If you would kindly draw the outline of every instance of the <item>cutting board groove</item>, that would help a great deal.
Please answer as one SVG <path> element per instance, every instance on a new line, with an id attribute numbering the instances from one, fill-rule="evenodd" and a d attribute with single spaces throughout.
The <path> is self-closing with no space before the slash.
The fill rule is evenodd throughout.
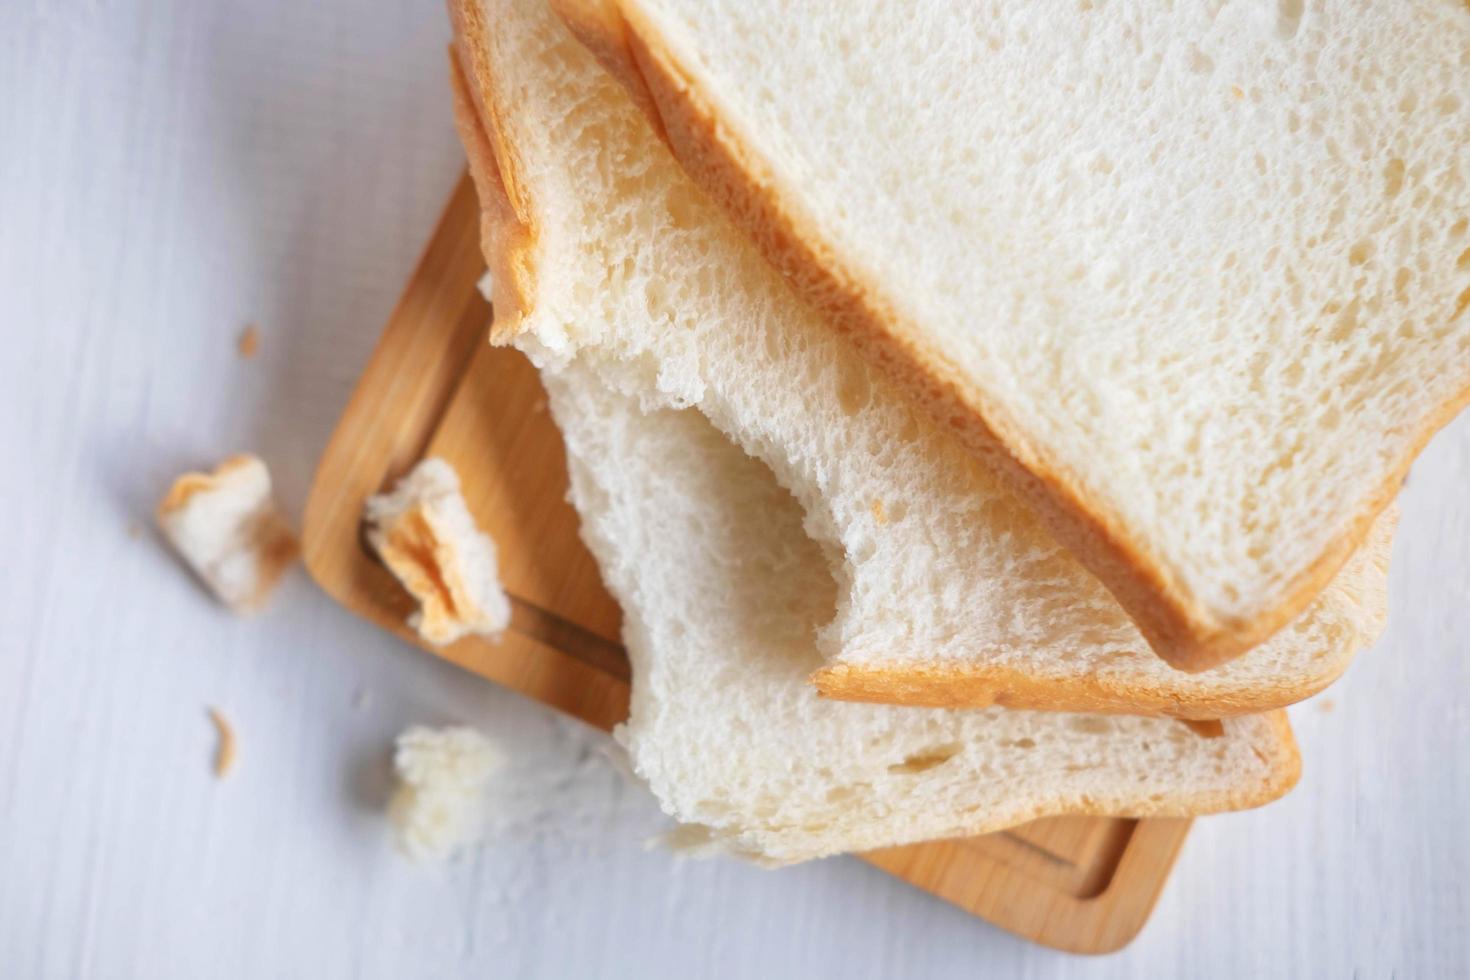
<path id="1" fill-rule="evenodd" d="M 307 507 L 302 549 L 309 569 L 322 587 L 351 610 L 422 647 L 405 623 L 413 603 L 364 545 L 360 518 L 365 498 L 387 487 L 426 455 L 442 456 L 458 469 L 471 512 L 499 546 L 502 579 L 513 600 L 512 627 L 497 644 L 473 637 L 431 652 L 607 731 L 627 715 L 630 673 L 620 642 L 620 610 L 602 586 L 595 563 L 577 536 L 577 516 L 565 499 L 567 480 L 562 445 L 534 370 L 520 354 L 484 343 L 491 312 L 475 286 L 484 269 L 478 241 L 478 205 L 468 177 L 462 177 L 345 410 L 318 469 Z M 862 855 L 868 862 L 1003 928 L 1044 944 L 1076 952 L 1107 952 L 1125 945 L 1146 922 L 1190 825 L 1187 819 L 1052 818 L 982 837 L 886 849 Z"/>

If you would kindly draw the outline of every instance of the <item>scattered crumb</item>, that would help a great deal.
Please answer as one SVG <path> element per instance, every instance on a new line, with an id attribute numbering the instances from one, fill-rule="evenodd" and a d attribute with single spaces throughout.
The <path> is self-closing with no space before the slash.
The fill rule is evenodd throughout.
<path id="1" fill-rule="evenodd" d="M 207 712 L 217 731 L 217 743 L 213 768 L 215 776 L 220 779 L 225 778 L 233 767 L 236 757 L 236 736 L 231 723 L 219 709 L 210 706 Z"/>
<path id="2" fill-rule="evenodd" d="M 242 330 L 237 340 L 237 349 L 239 356 L 245 359 L 251 359 L 257 354 L 259 347 L 259 330 L 254 324 L 249 324 Z"/>
<path id="3" fill-rule="evenodd" d="M 878 499 L 874 499 L 870 505 L 871 512 L 876 523 L 882 525 L 887 523 L 887 517 L 884 505 L 882 501 Z"/>
<path id="4" fill-rule="evenodd" d="M 1324 714 L 1330 714 L 1335 710 L 1336 704 L 1332 698 L 1321 699 L 1318 703 L 1318 710 Z"/>
<path id="5" fill-rule="evenodd" d="M 420 605 L 408 622 L 424 640 L 435 646 L 451 643 L 471 633 L 497 638 L 510 623 L 510 603 L 499 583 L 494 542 L 478 528 L 463 499 L 457 474 L 447 462 L 434 457 L 421 462 L 388 493 L 369 498 L 364 507 L 368 541 L 394 575 Z"/>
<path id="6" fill-rule="evenodd" d="M 505 764 L 500 748 L 472 727 L 455 727 L 438 729 L 416 726 L 403 731 L 396 740 L 393 763 L 398 785 L 388 809 L 400 849 L 413 860 L 441 860 L 480 839 L 485 828 L 485 796 L 492 774 Z"/>
<path id="7" fill-rule="evenodd" d="M 135 521 L 130 523 L 127 528 L 127 534 L 130 539 L 136 540 L 142 537 L 143 533 L 143 528 L 141 524 Z"/>
<path id="8" fill-rule="evenodd" d="M 213 593 L 234 611 L 244 613 L 259 609 L 299 552 L 296 539 L 277 512 L 272 496 L 269 472 L 258 458 L 248 455 L 232 456 L 209 473 L 188 472 L 177 479 L 157 508 L 157 522 L 166 539 Z"/>

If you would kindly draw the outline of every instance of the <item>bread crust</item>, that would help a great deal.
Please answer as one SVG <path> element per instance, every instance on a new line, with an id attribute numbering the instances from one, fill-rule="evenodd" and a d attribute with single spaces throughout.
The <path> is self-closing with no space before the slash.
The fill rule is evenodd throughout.
<path id="1" fill-rule="evenodd" d="M 1432 436 L 1470 402 L 1470 376 L 1460 392 L 1429 418 L 1406 452 L 1315 560 L 1287 584 L 1277 605 L 1245 618 L 1219 618 L 1184 588 L 1177 576 L 1130 538 L 1123 520 L 1087 497 L 1078 479 L 1035 445 L 1002 407 L 965 383 L 942 352 L 933 349 L 898 317 L 891 302 L 825 244 L 793 194 L 786 193 L 709 93 L 684 68 L 654 24 L 626 0 L 614 0 L 623 20 L 612 22 L 607 0 L 559 0 L 552 4 L 630 91 L 638 105 L 656 112 L 655 123 L 688 173 L 727 211 L 803 298 L 850 338 L 870 361 L 901 384 L 938 422 L 1001 475 L 1023 500 L 1030 501 L 1043 525 L 1110 589 L 1157 654 L 1175 668 L 1194 673 L 1225 663 L 1260 644 L 1302 612 L 1366 538 L 1375 520 L 1396 494 L 1413 460 Z"/>
<path id="2" fill-rule="evenodd" d="M 1353 657 L 1346 653 L 1323 664 L 1309 676 L 1295 677 L 1288 683 L 1273 681 L 1230 688 L 1200 683 L 1196 688 L 1167 688 L 1100 674 L 1044 674 L 991 665 L 959 664 L 856 664 L 840 662 L 819 668 L 810 678 L 822 696 L 838 700 L 935 708 L 973 708 L 993 706 L 1033 710 L 1160 716 L 1186 720 L 1213 720 L 1259 713 L 1299 702 L 1323 690 L 1343 674 Z"/>
<path id="3" fill-rule="evenodd" d="M 514 151 L 503 139 L 492 144 L 488 132 L 498 132 L 498 125 L 484 126 L 480 120 L 499 120 L 498 108 L 488 101 L 496 90 L 489 82 L 490 63 L 481 8 L 477 4 L 450 0 L 448 5 L 455 38 L 449 48 L 450 76 L 456 129 L 466 152 L 469 168 L 481 207 L 481 248 L 491 272 L 493 316 L 491 342 L 506 343 L 520 331 L 523 320 L 533 310 L 535 291 L 535 251 L 539 236 Z"/>

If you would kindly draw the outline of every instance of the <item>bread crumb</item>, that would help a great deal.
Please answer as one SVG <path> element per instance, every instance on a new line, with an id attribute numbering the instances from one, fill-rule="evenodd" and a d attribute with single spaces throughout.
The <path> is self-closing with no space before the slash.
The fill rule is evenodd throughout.
<path id="1" fill-rule="evenodd" d="M 538 413 L 544 412 L 547 408 L 547 400 L 544 398 L 538 398 L 531 406 L 533 412 Z"/>
<path id="2" fill-rule="evenodd" d="M 218 708 L 210 707 L 207 712 L 217 731 L 217 742 L 213 767 L 214 775 L 220 779 L 225 778 L 233 767 L 236 757 L 236 736 L 232 725 L 223 713 Z"/>
<path id="3" fill-rule="evenodd" d="M 277 512 L 272 496 L 269 472 L 257 457 L 242 454 L 230 457 L 209 473 L 190 472 L 178 477 L 157 508 L 157 522 L 166 540 L 221 601 L 239 614 L 259 609 L 299 552 L 296 539 Z"/>
<path id="4" fill-rule="evenodd" d="M 882 525 L 887 524 L 887 517 L 884 505 L 882 501 L 878 499 L 874 499 L 869 506 L 873 517 L 877 524 Z"/>
<path id="5" fill-rule="evenodd" d="M 1334 699 L 1326 698 L 1318 701 L 1318 708 L 1321 713 L 1326 714 L 1332 713 L 1335 709 L 1336 705 Z"/>
<path id="6" fill-rule="evenodd" d="M 249 324 L 243 329 L 237 340 L 237 353 L 244 359 L 254 358 L 258 351 L 259 345 L 259 335 L 258 328 L 253 324 Z"/>
<path id="7" fill-rule="evenodd" d="M 136 522 L 130 522 L 127 528 L 127 534 L 130 539 L 136 540 L 142 537 L 143 533 L 143 528 L 141 524 Z"/>
<path id="8" fill-rule="evenodd" d="M 396 738 L 393 764 L 398 784 L 388 810 L 400 849 L 413 860 L 441 860 L 477 841 L 483 834 L 485 793 L 492 775 L 505 764 L 501 749 L 472 727 L 432 728 L 417 726 L 405 730 Z"/>
<path id="9" fill-rule="evenodd" d="M 358 688 L 355 693 L 352 702 L 353 709 L 361 711 L 370 706 L 372 699 L 371 692 L 364 688 Z"/>
<path id="10" fill-rule="evenodd" d="M 1230 92 L 1233 97 L 1238 100 L 1244 99 L 1245 93 L 1241 87 L 1237 86 L 1231 86 Z"/>
<path id="11" fill-rule="evenodd" d="M 510 604 L 498 580 L 494 542 L 479 530 L 463 499 L 457 474 L 447 462 L 437 458 L 424 459 L 389 492 L 369 498 L 364 507 L 368 541 L 397 579 L 420 604 L 407 621 L 425 641 L 436 646 L 451 643 L 471 633 L 498 637 L 510 623 Z"/>

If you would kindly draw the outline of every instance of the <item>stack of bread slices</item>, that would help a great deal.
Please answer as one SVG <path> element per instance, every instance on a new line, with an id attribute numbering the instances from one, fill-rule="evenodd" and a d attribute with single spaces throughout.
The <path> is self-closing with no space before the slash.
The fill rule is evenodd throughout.
<path id="1" fill-rule="evenodd" d="M 763 0 L 451 0 L 456 117 L 480 195 L 496 317 L 492 340 L 520 348 L 539 368 L 565 441 L 582 534 L 625 613 L 624 638 L 634 669 L 631 716 L 618 735 L 686 841 L 776 864 L 883 845 L 986 832 L 1047 814 L 1188 815 L 1260 805 L 1288 791 L 1301 768 L 1283 708 L 1328 686 L 1383 630 L 1394 495 L 1415 452 L 1470 396 L 1470 8 L 1440 0 L 1369 0 L 1361 4 L 957 3 L 935 0 L 793 7 Z"/>

